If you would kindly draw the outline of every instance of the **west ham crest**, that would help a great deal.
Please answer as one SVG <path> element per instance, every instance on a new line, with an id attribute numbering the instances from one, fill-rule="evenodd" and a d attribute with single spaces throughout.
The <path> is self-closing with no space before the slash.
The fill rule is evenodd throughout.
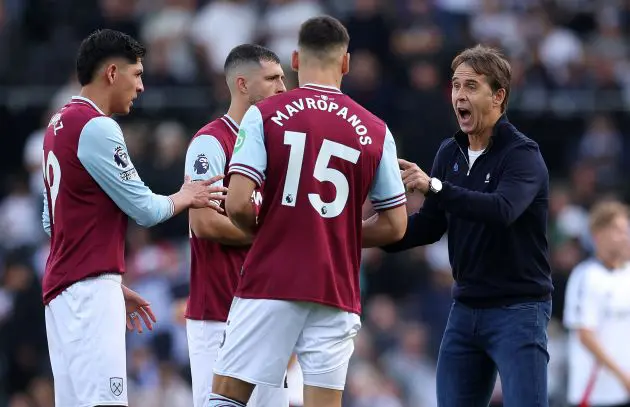
<path id="1" fill-rule="evenodd" d="M 115 396 L 120 396 L 123 392 L 123 378 L 117 377 L 111 377 L 110 380 L 110 389 Z"/>

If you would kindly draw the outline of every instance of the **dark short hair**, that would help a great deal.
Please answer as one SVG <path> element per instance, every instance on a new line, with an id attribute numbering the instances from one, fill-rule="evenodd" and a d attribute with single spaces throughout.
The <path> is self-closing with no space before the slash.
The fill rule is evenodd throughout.
<path id="1" fill-rule="evenodd" d="M 509 63 L 499 50 L 485 46 L 478 45 L 472 48 L 469 48 L 463 51 L 454 58 L 451 65 L 452 70 L 455 71 L 460 64 L 465 64 L 469 66 L 478 74 L 485 76 L 493 92 L 504 89 L 506 93 L 504 101 L 501 107 L 502 113 L 506 110 L 510 92 L 511 76 L 511 67 Z"/>
<path id="2" fill-rule="evenodd" d="M 104 29 L 95 31 L 83 40 L 79 48 L 76 63 L 77 76 L 80 84 L 84 86 L 90 83 L 93 79 L 95 73 L 102 63 L 109 58 L 118 57 L 124 58 L 131 64 L 136 63 L 139 58 L 143 58 L 146 54 L 146 48 L 136 40 L 130 36 L 119 31 L 108 29 Z"/>
<path id="3" fill-rule="evenodd" d="M 224 73 L 227 75 L 230 70 L 243 64 L 250 63 L 257 63 L 259 64 L 264 61 L 280 64 L 280 60 L 276 53 L 265 47 L 254 44 L 244 44 L 237 46 L 231 50 L 226 59 L 224 65 Z"/>
<path id="4" fill-rule="evenodd" d="M 311 18 L 304 22 L 300 28 L 298 40 L 298 45 L 300 48 L 316 52 L 326 52 L 333 48 L 342 46 L 347 47 L 350 41 L 350 37 L 346 28 L 337 18 L 325 15 Z"/>

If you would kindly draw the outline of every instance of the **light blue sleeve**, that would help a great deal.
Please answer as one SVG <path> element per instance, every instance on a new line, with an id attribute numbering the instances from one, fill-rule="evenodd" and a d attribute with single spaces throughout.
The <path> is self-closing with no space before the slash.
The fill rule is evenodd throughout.
<path id="1" fill-rule="evenodd" d="M 396 145 L 390 130 L 386 127 L 386 133 L 384 142 L 382 155 L 372 186 L 370 193 L 370 199 L 375 210 L 380 211 L 390 209 L 401 205 L 406 202 L 405 189 L 402 181 L 397 156 Z"/>
<path id="2" fill-rule="evenodd" d="M 260 110 L 255 106 L 251 106 L 246 113 L 241 123 L 238 136 L 229 168 L 229 174 L 238 173 L 252 179 L 259 188 L 265 179 L 265 173 L 267 165 L 267 154 L 265 146 L 263 124 L 262 116 Z"/>
<path id="3" fill-rule="evenodd" d="M 43 203 L 42 218 L 42 222 L 43 228 L 47 235 L 51 237 L 51 228 L 49 211 L 48 206 L 48 200 L 46 190 L 44 190 L 43 195 Z"/>
<path id="4" fill-rule="evenodd" d="M 224 149 L 216 138 L 210 135 L 201 135 L 193 139 L 188 148 L 185 163 L 185 175 L 190 176 L 193 181 L 198 181 L 207 180 L 214 176 L 224 173 L 226 164 L 226 155 Z M 212 185 L 219 186 L 223 186 L 223 180 L 220 180 Z"/>
<path id="5" fill-rule="evenodd" d="M 174 207 L 172 200 L 166 196 L 155 194 L 141 180 L 128 155 L 126 146 L 121 129 L 115 121 L 108 117 L 95 117 L 84 126 L 79 139 L 77 155 L 83 166 L 110 198 L 116 203 L 118 207 L 141 226 L 148 227 L 152 226 L 168 219 L 173 215 Z"/>

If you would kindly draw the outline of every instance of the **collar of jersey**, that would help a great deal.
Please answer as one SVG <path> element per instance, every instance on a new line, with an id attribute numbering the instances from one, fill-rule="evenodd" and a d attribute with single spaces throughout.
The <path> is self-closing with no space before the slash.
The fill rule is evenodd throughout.
<path id="1" fill-rule="evenodd" d="M 299 87 L 301 88 L 305 88 L 313 90 L 326 91 L 333 93 L 337 93 L 342 94 L 341 90 L 338 88 L 333 86 L 316 84 L 314 83 L 308 83 L 301 86 Z"/>
<path id="2" fill-rule="evenodd" d="M 105 113 L 91 100 L 85 97 L 79 96 L 72 96 L 71 101 L 77 101 L 84 102 L 88 104 L 100 113 L 100 114 L 105 115 Z"/>

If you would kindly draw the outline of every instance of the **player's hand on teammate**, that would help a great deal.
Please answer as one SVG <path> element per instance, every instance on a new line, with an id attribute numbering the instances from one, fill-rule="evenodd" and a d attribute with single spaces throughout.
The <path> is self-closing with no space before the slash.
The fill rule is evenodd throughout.
<path id="1" fill-rule="evenodd" d="M 412 192 L 415 190 L 419 191 L 425 195 L 429 190 L 430 177 L 422 170 L 421 170 L 417 164 L 402 159 L 398 159 L 399 166 L 401 171 L 401 176 L 405 187 L 408 192 Z"/>
<path id="2" fill-rule="evenodd" d="M 156 318 L 150 306 L 150 303 L 144 299 L 136 292 L 123 285 L 122 287 L 126 310 L 126 323 L 128 330 L 132 331 L 136 330 L 139 334 L 143 332 L 143 323 L 149 330 L 153 330 L 153 323 L 156 322 Z"/>
<path id="3" fill-rule="evenodd" d="M 190 203 L 189 207 L 197 209 L 209 207 L 219 212 L 224 212 L 220 205 L 220 201 L 226 200 L 225 199 L 228 189 L 222 186 L 213 186 L 213 184 L 223 179 L 224 175 L 221 174 L 204 181 L 197 181 L 193 182 L 189 176 L 185 176 L 185 181 L 180 190 L 180 193 L 184 194 Z"/>

